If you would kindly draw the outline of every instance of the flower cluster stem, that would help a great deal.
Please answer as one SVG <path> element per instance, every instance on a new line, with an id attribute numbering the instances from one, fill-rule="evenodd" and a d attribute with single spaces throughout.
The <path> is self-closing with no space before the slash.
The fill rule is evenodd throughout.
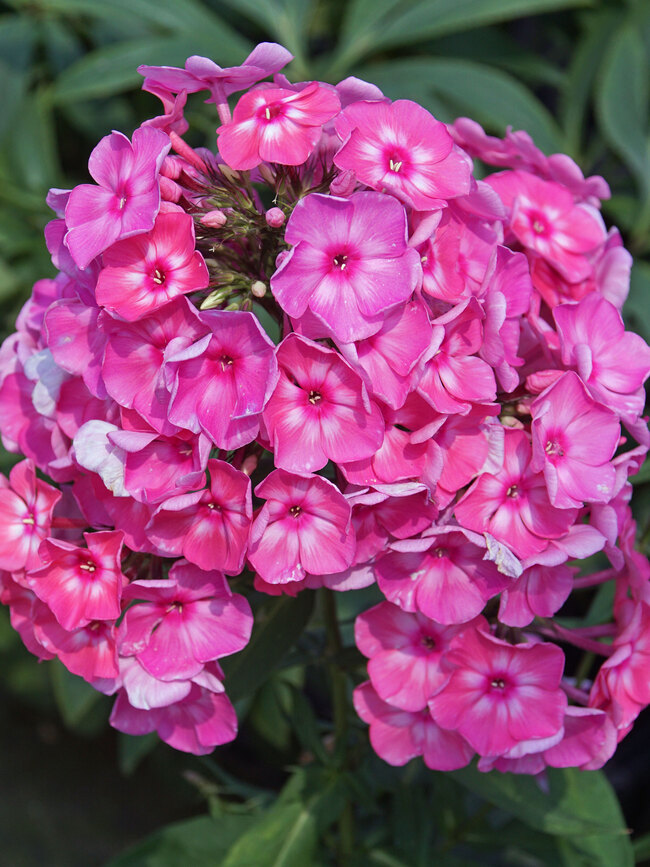
<path id="1" fill-rule="evenodd" d="M 348 761 L 348 706 L 346 676 L 334 660 L 339 656 L 343 648 L 338 621 L 336 600 L 334 592 L 327 588 L 322 588 L 323 615 L 326 629 L 328 655 L 330 659 L 328 666 L 331 686 L 335 744 L 335 756 L 339 767 L 342 771 L 346 770 Z M 339 864 L 346 865 L 354 849 L 354 824 L 353 805 L 348 799 L 339 818 Z"/>

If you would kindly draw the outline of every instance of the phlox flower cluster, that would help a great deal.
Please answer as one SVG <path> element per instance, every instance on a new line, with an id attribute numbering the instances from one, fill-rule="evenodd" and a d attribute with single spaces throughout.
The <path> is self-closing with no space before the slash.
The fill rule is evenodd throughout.
<path id="1" fill-rule="evenodd" d="M 370 678 L 355 689 L 354 703 L 379 757 L 400 766 L 419 754 L 431 769 L 458 769 L 478 755 L 478 768 L 538 774 L 547 766 L 600 768 L 650 699 L 650 565 L 636 549 L 630 480 L 645 458 L 650 439 L 642 414 L 650 348 L 622 324 L 631 260 L 616 229 L 606 230 L 598 207 L 609 191 L 601 177 L 586 178 L 566 155 L 543 156 L 524 131 L 493 139 L 468 118 L 447 127 L 414 101 L 386 99 L 374 85 L 358 80 L 291 83 L 280 71 L 291 57 L 281 46 L 264 43 L 238 67 L 224 69 L 202 56 L 189 58 L 184 68 L 141 67 L 145 89 L 159 97 L 164 110 L 127 137 L 116 131 L 101 140 L 89 159 L 90 183 L 49 193 L 54 216 L 44 233 L 58 275 L 38 281 L 0 355 L 0 429 L 5 447 L 26 456 L 0 484 L 0 596 L 25 644 L 40 659 L 58 658 L 69 670 L 116 699 L 110 723 L 130 735 L 154 731 L 176 748 L 202 754 L 235 737 L 237 723 L 219 660 L 244 648 L 254 627 L 246 591 L 288 595 L 315 588 L 345 591 L 376 585 L 385 600 L 358 617 L 355 632 Z M 219 115 L 215 152 L 187 145 L 184 109 L 188 94 L 206 90 Z M 613 587 L 611 617 L 595 625 L 569 628 L 561 613 L 583 609 L 599 585 Z M 591 652 L 598 661 L 577 672 L 573 647 Z M 586 574 L 580 562 L 600 552 L 604 569 Z M 499 170 L 477 180 L 473 158 Z"/>

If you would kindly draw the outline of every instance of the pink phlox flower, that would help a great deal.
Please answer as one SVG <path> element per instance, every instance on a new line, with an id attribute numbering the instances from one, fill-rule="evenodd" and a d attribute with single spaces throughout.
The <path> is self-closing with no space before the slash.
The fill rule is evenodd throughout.
<path id="1" fill-rule="evenodd" d="M 586 502 L 606 502 L 611 498 L 616 479 L 616 472 L 611 460 L 619 442 L 620 426 L 614 413 L 592 400 L 578 375 L 569 370 L 533 402 L 531 409 L 533 418 L 532 427 L 533 455 L 531 467 L 534 472 L 543 471 L 551 503 L 558 509 L 580 507 Z"/>
<path id="2" fill-rule="evenodd" d="M 474 751 L 463 737 L 455 732 L 446 731 L 436 724 L 428 710 L 412 712 L 393 707 L 379 697 L 369 681 L 357 687 L 352 695 L 356 711 L 363 721 L 369 723 L 369 737 L 373 749 L 384 761 L 394 766 L 403 766 L 413 758 L 421 755 L 426 766 L 434 770 L 454 770 L 466 766 L 474 755 Z"/>
<path id="3" fill-rule="evenodd" d="M 424 363 L 422 375 L 417 387 L 417 392 L 441 414 L 467 414 L 475 403 L 488 404 L 496 399 L 496 383 L 493 370 L 488 364 L 476 355 L 480 348 L 483 340 L 482 322 L 484 314 L 478 301 L 473 297 L 460 303 L 433 321 L 434 326 L 444 326 L 445 335 L 436 354 Z"/>
<path id="4" fill-rule="evenodd" d="M 170 376 L 173 380 L 172 395 L 168 417 L 173 423 L 198 433 L 202 430 L 219 448 L 236 449 L 250 442 L 257 436 L 261 413 L 276 385 L 278 374 L 274 346 L 257 319 L 251 312 L 211 310 L 200 313 L 199 320 L 206 334 L 191 345 L 186 344 L 169 356 Z"/>
<path id="5" fill-rule="evenodd" d="M 367 458 L 378 450 L 383 440 L 385 427 L 381 411 L 374 401 L 369 400 L 362 380 L 337 352 L 294 334 L 289 334 L 276 350 L 280 373 L 278 383 L 264 411 L 264 421 L 275 457 L 276 466 L 293 472 L 306 473 L 320 469 L 330 460 L 341 462 Z"/>
<path id="6" fill-rule="evenodd" d="M 98 185 L 87 184 L 79 185 L 72 190 L 65 211 L 65 218 L 68 229 L 65 241 L 78 268 L 85 269 L 94 258 L 118 240 L 149 231 L 153 226 L 160 204 L 158 175 L 163 160 L 171 146 L 169 137 L 159 129 L 141 127 L 134 132 L 132 142 L 121 133 L 115 131 L 103 138 L 93 151 L 89 160 L 89 172 Z"/>
<path id="7" fill-rule="evenodd" d="M 604 709 L 611 717 L 618 730 L 627 728 L 650 701 L 650 605 L 645 602 L 636 602 L 628 599 L 619 607 L 617 619 L 620 631 L 612 641 L 613 652 L 602 664 L 595 679 L 590 695 L 589 706 Z"/>
<path id="8" fill-rule="evenodd" d="M 340 464 L 340 469 L 349 483 L 360 485 L 390 484 L 411 479 L 422 480 L 433 492 L 442 468 L 442 458 L 440 448 L 433 439 L 413 442 L 411 433 L 404 428 L 399 411 L 395 412 L 387 407 L 382 407 L 385 426 L 384 438 L 380 447 L 372 457 L 353 462 Z"/>
<path id="9" fill-rule="evenodd" d="M 41 619 L 48 619 L 52 617 L 50 609 L 29 589 L 16 581 L 17 573 L 0 571 L 0 602 L 9 607 L 11 627 L 18 633 L 26 648 L 40 661 L 47 660 L 55 658 L 55 653 L 47 649 L 36 635 L 36 623 Z"/>
<path id="10" fill-rule="evenodd" d="M 149 427 L 146 422 L 140 421 L 135 429 L 116 429 L 108 433 L 107 437 L 110 443 L 121 449 L 124 467 L 123 485 L 128 494 L 139 501 L 154 504 L 205 485 L 205 473 L 211 446 L 207 437 L 184 432 L 174 437 L 163 437 Z"/>
<path id="11" fill-rule="evenodd" d="M 552 617 L 562 606 L 569 596 L 573 587 L 573 578 L 579 569 L 563 565 L 550 566 L 534 565 L 523 571 L 522 575 L 514 580 L 501 594 L 498 617 L 500 621 L 510 626 L 519 627 L 527 626 L 537 617 Z"/>
<path id="12" fill-rule="evenodd" d="M 432 330 L 426 309 L 421 301 L 415 299 L 388 312 L 380 330 L 373 335 L 355 343 L 341 343 L 339 347 L 342 354 L 361 375 L 371 393 L 396 410 L 403 405 L 409 392 L 414 389 L 420 374 L 415 368 L 427 353 L 434 354 L 439 344 L 431 340 Z M 441 342 L 444 332 L 439 328 L 439 338 Z"/>
<path id="13" fill-rule="evenodd" d="M 606 239 L 606 232 L 600 213 L 592 207 L 584 204 L 576 205 L 570 192 L 560 184 L 550 181 L 544 181 L 526 172 L 514 171 L 490 175 L 486 180 L 498 193 L 505 205 L 511 209 L 509 228 L 515 237 L 525 248 L 543 258 L 571 283 L 581 281 L 591 274 L 592 266 L 586 254 L 602 246 Z"/>
<path id="14" fill-rule="evenodd" d="M 495 563 L 486 558 L 487 546 L 485 540 L 477 534 L 457 526 L 435 526 L 424 532 L 420 538 L 393 542 L 388 552 L 376 560 L 375 567 L 377 583 L 388 600 L 408 612 L 419 612 L 441 624 L 448 625 L 468 622 L 481 613 L 488 600 L 506 588 L 512 579 L 500 571 Z"/>
<path id="15" fill-rule="evenodd" d="M 232 594 L 222 573 L 213 570 L 204 571 L 183 559 L 174 563 L 168 580 L 139 580 L 130 583 L 125 594 L 125 600 L 138 600 L 128 608 L 118 629 L 117 639 L 119 656 L 135 656 L 144 669 L 152 676 L 164 681 L 188 680 L 201 672 L 205 664 L 241 650 L 249 641 L 253 619 L 248 601 L 239 594 Z"/>
<path id="16" fill-rule="evenodd" d="M 187 97 L 187 90 L 181 90 L 176 95 L 168 89 L 145 80 L 142 89 L 158 97 L 162 103 L 163 114 L 146 120 L 142 123 L 142 127 L 153 127 L 158 128 L 168 135 L 172 131 L 181 136 L 188 130 L 189 124 L 184 115 L 184 110 Z"/>
<path id="17" fill-rule="evenodd" d="M 555 307 L 553 313 L 561 340 L 562 360 L 565 366 L 575 369 L 595 400 L 618 413 L 624 421 L 634 421 L 642 414 L 645 403 L 644 382 L 650 373 L 650 349 L 641 336 L 626 330 L 620 313 L 611 303 L 597 293 L 593 293 L 576 304 L 563 304 Z"/>
<path id="18" fill-rule="evenodd" d="M 455 507 L 454 514 L 461 525 L 477 532 L 488 532 L 509 546 L 518 557 L 525 558 L 543 551 L 547 546 L 550 538 L 562 538 L 577 518 L 579 510 L 568 508 L 555 508 L 550 504 L 543 473 L 531 471 L 532 450 L 528 434 L 521 430 L 505 429 L 504 434 L 504 462 L 498 472 L 481 474 Z"/>
<path id="19" fill-rule="evenodd" d="M 549 644 L 521 644 L 513 646 L 478 629 L 466 629 L 457 636 L 445 657 L 452 670 L 447 684 L 428 703 L 435 721 L 444 728 L 459 732 L 481 756 L 501 756 L 523 741 L 552 737 L 562 728 L 567 704 L 566 694 L 559 688 L 564 666 L 564 654 L 557 646 Z"/>
<path id="20" fill-rule="evenodd" d="M 414 485 L 402 491 L 395 491 L 391 494 L 375 490 L 346 491 L 346 496 L 353 508 L 352 521 L 357 539 L 356 562 L 362 564 L 384 551 L 390 539 L 404 539 L 417 535 L 432 524 L 438 516 L 437 506 L 430 498 L 429 491 L 422 485 Z"/>
<path id="21" fill-rule="evenodd" d="M 601 176 L 592 176 L 585 179 L 578 165 L 566 154 L 555 154 L 548 156 L 536 147 L 530 135 L 524 130 L 513 131 L 509 126 L 503 139 L 487 135 L 478 123 L 466 117 L 460 117 L 448 128 L 457 144 L 473 156 L 490 165 L 526 170 L 545 180 L 554 181 L 566 187 L 578 201 L 584 201 L 598 208 L 601 200 L 610 198 L 610 188 Z"/>
<path id="22" fill-rule="evenodd" d="M 206 570 L 217 570 L 232 574 L 238 574 L 243 566 L 252 518 L 251 484 L 247 475 L 223 461 L 211 459 L 206 463 L 210 478 L 209 489 L 170 497 L 161 503 L 146 529 L 147 537 L 168 556 L 184 556 L 190 562 Z"/>
<path id="23" fill-rule="evenodd" d="M 312 193 L 299 201 L 286 224 L 285 241 L 294 246 L 271 279 L 271 287 L 278 304 L 292 317 L 302 316 L 308 308 L 327 325 L 340 341 L 347 343 L 368 337 L 380 330 L 384 322 L 382 313 L 409 299 L 421 281 L 421 267 L 418 253 L 407 246 L 407 222 L 404 207 L 391 196 L 368 191 L 355 193 L 348 199 Z"/>
<path id="24" fill-rule="evenodd" d="M 41 543 L 50 533 L 53 511 L 61 496 L 59 491 L 36 477 L 34 461 L 25 460 L 12 467 L 8 480 L 0 474 L 0 569 L 12 571 L 33 569 L 41 563 L 38 550 Z"/>
<path id="25" fill-rule="evenodd" d="M 254 168 L 262 162 L 274 162 L 283 165 L 297 166 L 305 162 L 316 146 L 321 135 L 322 126 L 340 111 L 340 101 L 332 88 L 314 81 L 300 92 L 272 87 L 262 87 L 251 90 L 241 97 L 234 110 L 232 122 L 224 124 L 217 129 L 219 155 L 231 169 L 246 170 Z"/>
<path id="26" fill-rule="evenodd" d="M 109 694 L 115 691 L 119 675 L 114 624 L 110 621 L 94 620 L 83 626 L 70 630 L 64 629 L 49 610 L 46 616 L 40 615 L 34 620 L 34 628 L 36 637 L 48 651 L 57 657 L 70 672 L 81 677 L 101 692 Z"/>
<path id="27" fill-rule="evenodd" d="M 250 534 L 248 558 L 251 565 L 266 582 L 273 583 L 284 583 L 304 580 L 307 572 L 318 575 L 345 571 L 355 560 L 355 537 L 351 522 L 351 505 L 332 483 L 320 476 L 298 476 L 278 469 L 271 472 L 255 489 L 255 495 L 267 500 L 255 517 Z"/>
<path id="28" fill-rule="evenodd" d="M 146 536 L 145 529 L 152 517 L 155 507 L 139 502 L 128 496 L 115 496 L 108 490 L 100 477 L 92 472 L 81 476 L 74 481 L 72 492 L 82 514 L 93 527 L 113 527 L 123 533 L 126 546 L 133 551 L 144 552 L 162 556 L 162 554 Z"/>
<path id="29" fill-rule="evenodd" d="M 279 44 L 264 42 L 257 45 L 240 66 L 222 68 L 208 58 L 196 55 L 191 56 L 186 60 L 184 69 L 164 66 L 140 66 L 137 71 L 145 78 L 143 89 L 158 95 L 158 89 L 179 93 L 183 91 L 190 93 L 206 90 L 210 90 L 210 97 L 205 101 L 220 104 L 225 103 L 227 97 L 234 92 L 247 89 L 262 79 L 278 71 L 293 59 L 293 55 Z"/>
<path id="30" fill-rule="evenodd" d="M 442 468 L 436 491 L 436 498 L 442 509 L 452 501 L 457 491 L 464 487 L 482 472 L 497 473 L 502 466 L 504 455 L 504 428 L 497 417 L 500 408 L 476 406 L 468 415 L 441 416 L 444 423 L 436 435 L 436 441 L 442 452 Z"/>
<path id="31" fill-rule="evenodd" d="M 195 248 L 194 222 L 191 215 L 182 213 L 166 213 L 158 216 L 151 232 L 118 242 L 104 252 L 103 259 L 104 267 L 98 277 L 96 292 L 97 303 L 130 322 L 139 320 L 176 297 L 208 287 L 209 275 L 203 256 Z"/>
<path id="32" fill-rule="evenodd" d="M 60 299 L 48 309 L 44 321 L 44 339 L 56 363 L 70 374 L 82 377 L 89 391 L 97 398 L 104 399 L 107 393 L 102 377 L 102 365 L 107 336 L 98 325 L 99 308 L 93 304 L 89 306 L 80 297 Z"/>
<path id="33" fill-rule="evenodd" d="M 209 754 L 217 746 L 231 741 L 237 736 L 237 718 L 231 703 L 224 693 L 218 693 L 193 683 L 191 689 L 185 698 L 173 704 L 149 710 L 142 710 L 132 706 L 124 689 L 119 692 L 110 717 L 110 724 L 118 730 L 131 735 L 141 735 L 156 731 L 163 741 L 178 750 L 199 755 Z"/>
<path id="34" fill-rule="evenodd" d="M 438 212 L 439 222 L 433 233 L 419 248 L 423 270 L 423 291 L 434 298 L 454 304 L 473 295 L 478 297 L 495 246 L 502 234 L 478 219 L 469 219 L 451 205 L 444 212 Z M 415 214 L 412 221 L 415 232 L 429 216 L 424 214 Z"/>
<path id="35" fill-rule="evenodd" d="M 519 376 L 516 369 L 525 362 L 518 354 L 521 330 L 520 318 L 528 311 L 532 293 L 532 287 L 527 260 L 523 254 L 514 252 L 499 244 L 486 272 L 486 278 L 482 287 L 483 299 L 482 303 L 485 314 L 483 340 L 479 353 L 480 357 L 493 367 L 500 385 L 505 391 L 513 392 L 519 384 Z"/>
<path id="36" fill-rule="evenodd" d="M 119 430 L 118 426 L 99 419 L 92 419 L 82 425 L 76 433 L 73 442 L 73 456 L 78 467 L 98 475 L 101 479 L 107 490 L 117 497 L 126 498 L 129 494 L 124 485 L 124 478 L 126 454 L 123 449 L 109 439 L 109 435 Z"/>
<path id="37" fill-rule="evenodd" d="M 564 731 L 562 741 L 544 751 L 544 761 L 552 767 L 578 767 L 584 770 L 593 770 L 600 769 L 614 753 L 617 743 L 616 728 L 607 714 L 600 709 L 568 706 L 565 712 Z"/>
<path id="38" fill-rule="evenodd" d="M 417 103 L 407 100 L 399 100 L 393 103 L 360 101 L 349 106 L 342 112 L 336 123 L 337 131 L 344 143 L 333 160 L 340 169 L 353 171 L 360 181 L 377 190 L 389 192 L 416 210 L 430 210 L 444 206 L 444 200 L 469 193 L 471 186 L 471 159 L 455 145 L 445 126 Z"/>
<path id="39" fill-rule="evenodd" d="M 162 435 L 174 435 L 179 428 L 170 419 L 168 409 L 172 395 L 170 377 L 166 376 L 169 360 L 207 334 L 210 330 L 201 320 L 196 310 L 184 296 L 171 301 L 163 310 L 153 312 L 134 323 L 120 322 L 102 311 L 99 322 L 107 338 L 102 370 L 102 374 L 108 393 L 122 407 L 134 410 Z"/>
<path id="40" fill-rule="evenodd" d="M 175 704 L 188 696 L 194 683 L 216 694 L 224 692 L 222 668 L 215 662 L 207 663 L 199 673 L 190 678 L 183 678 L 176 680 L 162 680 L 151 675 L 140 663 L 137 656 L 119 656 L 120 681 L 129 702 L 133 707 L 142 710 L 150 710 Z"/>
<path id="41" fill-rule="evenodd" d="M 72 440 L 85 422 L 95 419 L 117 424 L 120 418 L 120 407 L 110 398 L 101 400 L 90 393 L 81 377 L 75 376 L 64 382 L 61 387 L 56 409 L 56 420 L 62 431 Z"/>
<path id="42" fill-rule="evenodd" d="M 88 548 L 83 548 L 67 542 L 50 538 L 43 541 L 40 552 L 42 567 L 29 572 L 27 578 L 29 586 L 40 599 L 48 605 L 63 628 L 69 631 L 85 626 L 93 621 L 113 620 L 120 616 L 122 591 L 126 580 L 120 565 L 124 536 L 120 531 L 102 531 L 83 534 Z"/>
<path id="43" fill-rule="evenodd" d="M 464 627 L 456 626 L 441 626 L 418 612 L 409 613 L 388 602 L 383 602 L 358 616 L 355 622 L 355 641 L 359 649 L 368 659 L 368 673 L 373 686 L 382 700 L 398 708 L 410 711 L 417 711 L 426 707 L 428 700 L 440 690 L 449 678 L 448 670 L 440 664 L 454 636 Z"/>

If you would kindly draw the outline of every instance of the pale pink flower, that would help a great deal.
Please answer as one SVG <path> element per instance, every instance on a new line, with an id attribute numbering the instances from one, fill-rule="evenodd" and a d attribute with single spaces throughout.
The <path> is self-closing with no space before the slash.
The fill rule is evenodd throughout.
<path id="1" fill-rule="evenodd" d="M 612 496 L 616 473 L 611 461 L 619 441 L 620 426 L 614 413 L 593 401 L 577 374 L 570 371 L 565 373 L 536 399 L 531 407 L 533 419 L 532 425 L 533 453 L 531 467 L 534 472 L 543 471 L 551 503 L 561 509 L 580 507 L 586 502 L 607 502 Z"/>
<path id="2" fill-rule="evenodd" d="M 12 571 L 33 569 L 39 565 L 41 561 L 38 551 L 41 542 L 49 535 L 54 507 L 61 498 L 61 492 L 37 478 L 33 461 L 25 459 L 10 470 L 9 480 L 0 474 L 0 569 Z"/>
<path id="3" fill-rule="evenodd" d="M 277 349 L 277 359 L 280 371 L 279 381 L 264 411 L 264 421 L 274 453 L 276 466 L 294 472 L 311 472 L 323 468 L 329 459 L 342 462 L 369 457 L 380 447 L 384 434 L 384 423 L 379 406 L 368 398 L 360 376 L 334 351 L 295 334 L 289 334 Z"/>
<path id="4" fill-rule="evenodd" d="M 121 132 L 114 132 L 103 138 L 93 151 L 89 160 L 89 171 L 97 185 L 81 184 L 71 191 L 65 211 L 65 218 L 68 229 L 65 241 L 78 268 L 85 269 L 95 257 L 116 241 L 148 231 L 152 228 L 160 205 L 158 174 L 163 160 L 171 146 L 169 137 L 159 129 L 141 127 L 134 132 L 132 144 Z"/>
<path id="5" fill-rule="evenodd" d="M 355 536 L 350 520 L 352 508 L 337 488 L 321 476 L 297 476 L 279 469 L 271 472 L 255 489 L 255 495 L 267 500 L 254 520 L 251 530 L 248 557 L 250 564 L 267 583 L 281 583 L 304 580 L 307 573 L 319 575 L 344 571 L 353 563 L 355 551 Z"/>
<path id="6" fill-rule="evenodd" d="M 354 706 L 358 714 L 370 727 L 369 733 L 371 745 L 377 754 L 389 764 L 396 766 L 404 765 L 413 758 L 421 755 L 426 766 L 434 770 L 453 770 L 466 766 L 474 755 L 474 751 L 464 738 L 456 732 L 446 731 L 435 722 L 427 709 L 416 712 L 411 712 L 396 708 L 385 702 L 377 694 L 369 681 L 355 688 L 353 696 Z"/>
<path id="7" fill-rule="evenodd" d="M 85 626 L 92 621 L 113 620 L 120 616 L 122 592 L 126 579 L 121 570 L 120 562 L 124 536 L 121 532 L 103 531 L 83 534 L 88 548 L 83 548 L 65 541 L 48 538 L 42 544 L 40 551 L 41 560 L 45 565 L 28 573 L 27 583 L 37 596 L 48 605 L 63 628 L 69 631 Z"/>
<path id="8" fill-rule="evenodd" d="M 287 223 L 285 241 L 294 246 L 271 279 L 271 288 L 278 303 L 292 317 L 301 317 L 309 308 L 344 344 L 365 338 L 380 330 L 383 324 L 382 313 L 409 299 L 421 281 L 421 268 L 418 253 L 407 246 L 406 210 L 392 197 L 373 192 L 359 192 L 346 199 L 318 194 L 310 194 L 299 201 Z"/>
<path id="9" fill-rule="evenodd" d="M 241 97 L 234 110 L 232 122 L 224 124 L 218 128 L 218 147 L 221 158 L 231 169 L 242 170 L 252 169 L 264 161 L 288 165 L 300 165 L 305 162 L 316 146 L 320 137 L 323 124 L 335 116 L 340 108 L 340 101 L 333 90 L 315 81 L 299 92 L 274 87 L 253 89 Z"/>
<path id="10" fill-rule="evenodd" d="M 554 736 L 562 728 L 567 703 L 566 694 L 559 688 L 564 666 L 564 654 L 557 646 L 548 644 L 521 644 L 513 646 L 478 629 L 467 629 L 459 635 L 445 657 L 452 670 L 449 681 L 428 703 L 435 721 L 444 728 L 459 732 L 481 756 L 502 755 L 523 741 Z"/>
<path id="11" fill-rule="evenodd" d="M 97 303 L 130 322 L 140 319 L 178 296 L 206 288 L 209 282 L 209 275 L 202 254 L 195 250 L 194 220 L 188 213 L 159 214 L 151 232 L 118 242 L 104 252 L 103 259 L 104 266 L 98 277 L 96 292 Z"/>
<path id="12" fill-rule="evenodd" d="M 444 205 L 442 200 L 469 193 L 471 185 L 471 160 L 454 143 L 445 126 L 417 103 L 407 100 L 399 100 L 393 103 L 360 101 L 345 108 L 336 124 L 337 132 L 345 142 L 333 159 L 340 169 L 353 171 L 359 180 L 376 190 L 389 192 L 416 210 L 430 210 Z"/>

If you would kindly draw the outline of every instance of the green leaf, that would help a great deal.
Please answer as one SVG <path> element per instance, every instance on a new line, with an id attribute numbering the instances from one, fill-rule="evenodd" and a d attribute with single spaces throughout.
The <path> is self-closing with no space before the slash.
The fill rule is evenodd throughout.
<path id="1" fill-rule="evenodd" d="M 571 7 L 589 5 L 589 0 L 422 0 L 412 3 L 405 3 L 400 0 L 354 0 L 347 4 L 340 47 L 334 62 L 337 75 L 345 74 L 352 63 L 361 58 L 390 47 L 412 44 L 451 33 L 471 29 L 491 23 Z"/>
<path id="2" fill-rule="evenodd" d="M 58 660 L 54 660 L 49 663 L 50 674 L 56 701 L 66 726 L 73 728 L 77 727 L 91 711 L 96 704 L 102 700 L 103 696 L 83 679 L 70 673 Z"/>
<path id="3" fill-rule="evenodd" d="M 632 842 L 636 862 L 638 862 L 650 859 L 650 834 L 646 834 Z"/>
<path id="4" fill-rule="evenodd" d="M 643 43 L 637 29 L 630 24 L 625 24 L 613 35 L 603 62 L 597 105 L 601 128 L 609 143 L 625 162 L 636 178 L 642 191 L 647 193 L 650 189 L 650 143 L 647 136 L 648 84 L 648 66 Z"/>
<path id="5" fill-rule="evenodd" d="M 66 69 L 59 77 L 52 90 L 51 97 L 53 102 L 58 104 L 110 95 L 141 85 L 143 78 L 136 72 L 140 64 L 183 66 L 188 56 L 198 53 L 212 53 L 225 63 L 222 50 L 226 45 L 228 54 L 233 60 L 233 49 L 226 32 L 218 42 L 209 34 L 200 32 L 195 34 L 181 33 L 177 36 L 153 37 L 147 40 L 132 40 L 115 43 L 94 50 Z M 236 51 L 237 60 L 242 61 L 241 51 Z"/>
<path id="6" fill-rule="evenodd" d="M 624 317 L 633 329 L 643 336 L 646 341 L 650 341 L 650 263 L 642 260 L 636 260 L 632 268 L 630 283 L 630 291 L 624 307 Z"/>
<path id="7" fill-rule="evenodd" d="M 219 867 L 304 867 L 313 863 L 318 837 L 337 819 L 347 802 L 348 792 L 344 778 L 314 766 L 295 771 L 277 800 L 233 846 Z"/>
<path id="8" fill-rule="evenodd" d="M 208 817 L 200 817 L 170 825 L 110 861 L 105 867 L 180 867 L 215 867 L 237 838 L 249 828 L 253 819 L 249 814 L 227 814 L 220 817 L 218 822 Z"/>
<path id="9" fill-rule="evenodd" d="M 547 769 L 549 792 L 543 792 L 535 779 L 521 775 L 493 773 L 483 775 L 473 766 L 452 773 L 453 778 L 494 805 L 512 814 L 533 828 L 554 835 L 570 837 L 572 845 L 592 858 L 592 865 L 626 867 L 633 864 L 632 846 L 617 799 L 604 775 L 597 771 L 584 772 L 577 769 Z"/>
<path id="10" fill-rule="evenodd" d="M 311 615 L 314 603 L 314 594 L 310 591 L 303 591 L 295 598 L 284 596 L 270 599 L 257 614 L 251 640 L 245 649 L 233 657 L 224 659 L 221 663 L 226 676 L 228 694 L 232 701 L 236 701 L 253 693 L 288 652 L 301 634 Z"/>
<path id="11" fill-rule="evenodd" d="M 58 156 L 52 114 L 42 91 L 24 97 L 21 103 L 21 108 L 12 127 L 12 146 L 9 152 L 9 161 L 14 181 L 19 179 L 22 186 L 44 197 L 49 188 L 57 185 L 59 175 Z"/>
<path id="12" fill-rule="evenodd" d="M 317 842 L 316 821 L 313 812 L 307 807 L 295 802 L 274 806 L 260 818 L 249 831 L 240 837 L 227 854 L 222 867 L 303 867 L 312 862 Z"/>
<path id="13" fill-rule="evenodd" d="M 29 83 L 29 72 L 37 33 L 30 18 L 13 15 L 0 16 L 0 93 L 2 93 L 2 110 L 0 114 L 0 140 L 13 126 L 14 120 L 20 116 L 20 111 Z"/>
<path id="14" fill-rule="evenodd" d="M 569 148 L 573 153 L 578 153 L 586 127 L 585 119 L 590 98 L 597 75 L 601 67 L 603 55 L 619 19 L 619 12 L 612 10 L 604 10 L 600 13 L 586 18 L 586 29 L 574 51 L 560 99 L 560 113 L 563 128 L 567 137 Z"/>
<path id="15" fill-rule="evenodd" d="M 119 733 L 118 738 L 118 761 L 121 772 L 126 776 L 131 775 L 140 763 L 157 745 L 160 741 L 156 732 L 139 736 L 133 736 Z"/>
<path id="16" fill-rule="evenodd" d="M 417 58 L 369 65 L 358 70 L 357 74 L 374 82 L 391 98 L 406 97 L 430 103 L 426 106 L 441 120 L 450 121 L 461 115 L 469 115 L 492 131 L 503 134 L 507 126 L 527 130 L 540 148 L 548 152 L 555 152 L 562 148 L 561 133 L 548 111 L 530 91 L 507 73 L 489 66 L 465 60 L 438 58 L 432 59 Z M 433 104 L 428 98 L 429 94 L 433 99 Z"/>

